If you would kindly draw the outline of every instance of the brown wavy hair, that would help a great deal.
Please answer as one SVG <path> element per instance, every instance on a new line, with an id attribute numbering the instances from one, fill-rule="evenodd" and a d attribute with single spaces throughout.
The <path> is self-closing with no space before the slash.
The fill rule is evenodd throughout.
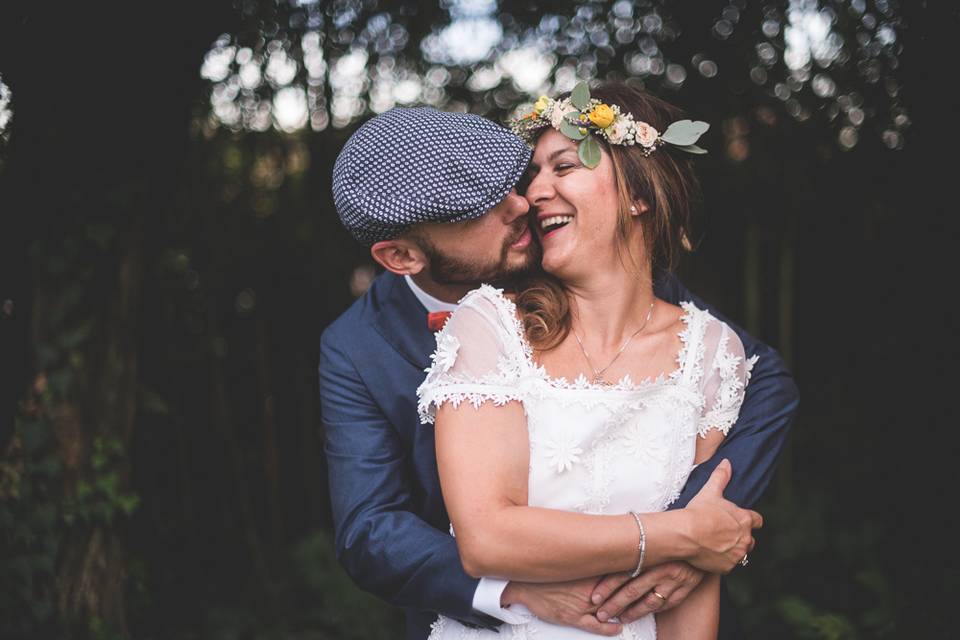
<path id="1" fill-rule="evenodd" d="M 693 207 L 700 200 L 700 185 L 693 171 L 689 154 L 662 146 L 645 158 L 639 146 L 611 145 L 597 135 L 597 140 L 611 159 L 619 201 L 617 233 L 621 258 L 632 267 L 638 278 L 651 273 L 654 266 L 669 270 L 674 268 L 683 250 L 690 250 L 690 221 Z M 568 295 L 561 281 L 547 273 L 539 272 L 518 284 L 516 301 L 527 337 L 534 349 L 546 351 L 558 346 L 568 335 L 572 321 Z M 636 121 L 646 122 L 662 133 L 670 124 L 685 117 L 680 109 L 650 94 L 622 83 L 607 83 L 591 89 L 591 96 L 607 104 L 617 104 L 622 111 L 631 113 Z M 638 256 L 635 248 L 628 241 L 634 222 L 629 210 L 638 199 L 643 199 L 650 208 L 640 216 L 644 251 Z"/>

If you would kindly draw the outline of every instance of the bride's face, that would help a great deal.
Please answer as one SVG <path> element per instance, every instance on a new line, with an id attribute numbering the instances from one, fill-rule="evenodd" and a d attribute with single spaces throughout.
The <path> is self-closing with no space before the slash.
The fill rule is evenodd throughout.
<path id="1" fill-rule="evenodd" d="M 538 140 L 530 166 L 525 196 L 530 204 L 532 216 L 531 227 L 535 229 L 543 248 L 542 264 L 544 269 L 562 280 L 570 282 L 597 269 L 609 269 L 612 260 L 619 262 L 617 250 L 617 223 L 619 204 L 612 162 L 607 152 L 603 150 L 600 164 L 592 169 L 585 167 L 579 159 L 576 143 L 554 129 L 548 129 Z"/>

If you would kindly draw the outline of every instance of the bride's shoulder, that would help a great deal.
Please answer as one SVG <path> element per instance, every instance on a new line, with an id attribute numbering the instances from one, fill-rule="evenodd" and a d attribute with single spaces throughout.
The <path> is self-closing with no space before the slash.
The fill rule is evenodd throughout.
<path id="1" fill-rule="evenodd" d="M 697 341 L 701 341 L 708 346 L 725 345 L 729 344 L 732 350 L 742 354 L 743 350 L 742 342 L 736 332 L 729 324 L 713 315 L 708 309 L 699 307 L 689 301 L 681 302 L 683 330 L 688 340 L 692 338 Z"/>
<path id="2" fill-rule="evenodd" d="M 511 328 L 516 318 L 516 307 L 511 296 L 501 289 L 488 284 L 482 284 L 477 288 L 470 291 L 459 301 L 457 309 L 454 313 L 452 319 L 462 318 L 484 318 L 486 324 L 498 325 L 504 328 Z"/>
<path id="3" fill-rule="evenodd" d="M 508 311 L 512 312 L 514 304 L 512 296 L 508 294 L 502 289 L 485 283 L 467 293 L 458 303 L 458 309 L 463 308 L 476 308 Z"/>

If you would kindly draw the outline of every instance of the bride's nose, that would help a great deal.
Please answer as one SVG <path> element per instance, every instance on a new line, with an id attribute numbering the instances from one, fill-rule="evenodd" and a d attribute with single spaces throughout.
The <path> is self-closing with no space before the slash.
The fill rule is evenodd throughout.
<path id="1" fill-rule="evenodd" d="M 548 178 L 544 174 L 546 173 L 541 171 L 534 177 L 530 181 L 525 191 L 526 200 L 531 207 L 536 207 L 550 200 L 555 194 L 553 187 Z"/>

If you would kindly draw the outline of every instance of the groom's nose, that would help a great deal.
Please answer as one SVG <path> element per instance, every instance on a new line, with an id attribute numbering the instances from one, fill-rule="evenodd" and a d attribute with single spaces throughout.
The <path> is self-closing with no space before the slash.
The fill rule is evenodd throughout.
<path id="1" fill-rule="evenodd" d="M 513 224 L 519 218 L 527 215 L 529 211 L 529 204 L 525 198 L 517 193 L 516 188 L 512 188 L 505 198 L 504 217 L 505 224 Z"/>

